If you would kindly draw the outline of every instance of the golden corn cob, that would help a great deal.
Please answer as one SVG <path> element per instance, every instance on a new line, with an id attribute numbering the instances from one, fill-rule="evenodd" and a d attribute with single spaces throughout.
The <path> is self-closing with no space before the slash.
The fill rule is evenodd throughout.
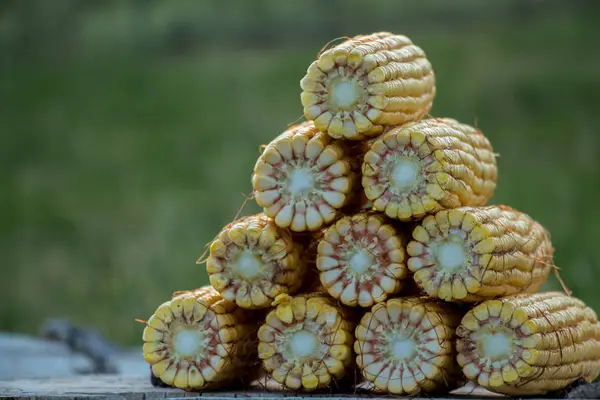
<path id="1" fill-rule="evenodd" d="M 427 119 L 392 128 L 371 144 L 370 149 L 365 155 L 362 167 L 362 185 L 368 199 L 372 201 L 374 210 L 383 212 L 391 218 L 407 221 L 418 219 L 443 209 L 456 208 L 462 206 L 482 206 L 490 199 L 496 187 L 497 171 L 496 159 L 489 141 L 482 133 L 471 127 L 448 118 L 441 119 Z"/>
<path id="2" fill-rule="evenodd" d="M 234 304 L 225 300 L 209 285 L 192 291 L 176 292 L 171 300 L 163 303 L 149 319 L 143 333 L 143 354 L 146 361 L 151 365 L 152 373 L 166 384 L 188 390 L 213 388 L 225 385 L 231 385 L 234 381 L 251 377 L 253 369 L 249 367 L 257 362 L 255 338 L 258 326 L 252 313 L 241 309 Z"/>
<path id="3" fill-rule="evenodd" d="M 267 145 L 255 164 L 252 180 L 255 200 L 267 216 L 273 218 L 278 226 L 290 229 L 295 232 L 314 231 L 332 222 L 337 217 L 337 211 L 349 202 L 351 192 L 359 187 L 357 176 L 359 166 L 353 168 L 349 150 L 341 142 L 337 142 L 317 130 L 310 121 L 290 128 Z"/>
<path id="4" fill-rule="evenodd" d="M 211 285 L 227 300 L 235 302 L 240 307 L 251 309 L 264 308 L 268 307 L 276 296 L 283 293 L 293 293 L 301 286 L 306 269 L 305 263 L 300 254 L 301 246 L 293 241 L 291 234 L 287 229 L 276 226 L 274 222 L 263 214 L 245 217 L 226 226 L 210 246 L 210 254 L 205 263 Z"/>
<path id="5" fill-rule="evenodd" d="M 421 393 L 448 392 L 461 385 L 460 368 L 456 362 L 454 345 L 455 331 L 462 315 L 454 304 L 442 303 L 426 297 L 405 297 L 391 299 L 373 306 L 372 310 L 364 315 L 356 329 L 354 348 L 357 355 L 356 361 L 361 373 L 366 380 L 373 383 L 376 389 L 398 395 L 413 395 Z"/>
<path id="6" fill-rule="evenodd" d="M 407 245 L 407 252 L 410 257 L 407 262 L 408 267 L 414 274 L 414 280 L 430 296 L 450 301 L 462 301 L 471 302 L 520 293 L 531 293 L 537 291 L 546 280 L 551 270 L 554 250 L 548 233 L 543 226 L 527 215 L 505 206 L 490 206 L 486 207 L 463 207 L 451 210 L 444 210 L 426 218 L 413 231 L 413 240 Z"/>
<path id="7" fill-rule="evenodd" d="M 407 241 L 403 239 L 392 225 L 386 222 L 382 216 L 370 213 L 361 213 L 351 216 L 343 217 L 327 229 L 318 246 L 317 267 L 320 272 L 320 281 L 331 296 L 340 300 L 344 305 L 353 306 L 370 307 L 375 303 L 383 301 L 391 294 L 397 293 L 402 288 L 402 281 L 408 276 L 408 270 L 405 264 L 405 245 Z"/>
<path id="8" fill-rule="evenodd" d="M 383 32 L 357 36 L 323 52 L 309 67 L 306 75 L 301 81 L 302 92 L 301 97 L 305 118 L 314 121 L 317 128 L 335 138 L 358 139 L 375 136 L 381 133 L 386 126 L 395 125 L 419 119 L 427 113 L 431 106 L 436 93 L 434 72 L 431 65 L 422 49 L 413 44 L 406 36 Z"/>
<path id="9" fill-rule="evenodd" d="M 302 389 L 308 391 L 328 387 L 334 379 L 340 379 L 345 375 L 353 361 L 352 348 L 354 324 L 348 312 L 323 293 L 312 293 L 292 297 L 285 295 L 279 296 L 274 303 L 275 309 L 268 314 L 265 322 L 258 331 L 258 356 L 262 360 L 263 366 L 273 379 L 289 389 Z"/>
<path id="10" fill-rule="evenodd" d="M 457 330 L 457 360 L 466 376 L 489 390 L 510 395 L 536 395 L 563 389 L 580 377 L 592 382 L 600 373 L 600 327 L 595 312 L 579 300 L 559 292 L 549 292 L 525 295 L 520 295 L 482 302 L 466 314 Z"/>

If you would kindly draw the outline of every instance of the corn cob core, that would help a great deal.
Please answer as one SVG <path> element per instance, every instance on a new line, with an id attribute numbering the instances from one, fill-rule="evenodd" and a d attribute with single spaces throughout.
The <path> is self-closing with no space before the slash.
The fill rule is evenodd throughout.
<path id="1" fill-rule="evenodd" d="M 494 153 L 488 139 L 476 129 L 448 118 L 421 120 L 390 129 L 381 137 L 373 142 L 364 157 L 362 168 L 362 184 L 367 198 L 373 202 L 373 208 L 392 218 L 406 221 L 418 219 L 443 209 L 456 208 L 462 206 L 482 206 L 490 199 L 496 187 L 497 167 Z"/>
<path id="2" fill-rule="evenodd" d="M 386 224 L 383 217 L 369 213 L 360 213 L 352 216 L 346 216 L 327 229 L 318 246 L 317 267 L 320 272 L 320 280 L 330 295 L 339 300 L 345 305 L 367 307 L 384 300 L 391 294 L 396 293 L 402 288 L 402 281 L 407 275 L 408 270 L 405 264 L 405 257 L 404 242 L 391 224 Z"/>
<path id="3" fill-rule="evenodd" d="M 252 344 L 252 340 L 257 331 L 257 325 L 250 322 L 247 313 L 240 315 L 240 309 L 230 302 L 224 301 L 212 287 L 204 287 L 193 291 L 177 292 L 171 300 L 162 304 L 151 317 L 143 333 L 143 352 L 145 360 L 151 365 L 152 373 L 166 384 L 186 390 L 212 388 L 250 375 L 244 368 L 255 362 L 256 352 Z"/>
<path id="4" fill-rule="evenodd" d="M 259 358 L 263 360 L 263 366 L 273 379 L 288 388 L 310 390 L 327 387 L 333 379 L 340 378 L 345 374 L 352 361 L 351 345 L 353 340 L 352 330 L 354 326 L 344 310 L 323 294 L 314 293 L 292 297 L 284 295 L 279 296 L 274 303 L 275 309 L 268 314 L 265 322 L 258 331 L 259 344 L 258 349 Z"/>
<path id="5" fill-rule="evenodd" d="M 274 222 L 263 214 L 252 216 L 243 218 L 225 227 L 210 245 L 210 255 L 206 262 L 206 267 L 211 285 L 227 300 L 234 301 L 239 307 L 253 309 L 269 307 L 274 298 L 281 293 L 292 293 L 300 288 L 305 272 L 305 264 L 300 257 L 300 246 L 293 242 L 290 231 L 276 226 Z"/>
<path id="6" fill-rule="evenodd" d="M 416 46 L 405 36 L 383 32 L 358 36 L 325 51 L 309 67 L 306 75 L 300 83 L 302 89 L 301 100 L 304 107 L 304 115 L 309 120 L 313 120 L 317 128 L 335 138 L 359 139 L 380 134 L 385 126 L 397 125 L 420 118 L 428 112 L 435 96 L 435 78 L 431 65 L 422 49 Z"/>
<path id="7" fill-rule="evenodd" d="M 454 334 L 461 317 L 454 305 L 440 303 L 424 297 L 407 297 L 391 299 L 373 306 L 372 310 L 364 315 L 356 329 L 354 349 L 357 354 L 356 361 L 362 375 L 378 389 L 392 394 L 411 395 L 426 392 L 449 391 L 459 386 L 459 378 L 460 369 L 456 363 L 454 347 Z"/>
<path id="8" fill-rule="evenodd" d="M 428 216 L 413 231 L 413 240 L 406 246 L 409 257 L 407 264 L 410 271 L 414 272 L 414 280 L 430 296 L 450 301 L 460 301 L 471 302 L 520 293 L 531 293 L 537 291 L 546 280 L 551 270 L 553 250 L 548 233 L 542 226 L 527 215 L 505 206 L 490 206 L 488 207 L 466 207 L 441 211 L 432 216 Z"/>
<path id="9" fill-rule="evenodd" d="M 314 231 L 331 222 L 337 216 L 337 210 L 346 204 L 351 192 L 357 184 L 356 172 L 352 171 L 350 158 L 342 144 L 331 140 L 327 135 L 318 131 L 311 121 L 290 128 L 271 142 L 266 148 L 255 164 L 252 180 L 255 198 L 259 206 L 263 208 L 266 215 L 275 219 L 276 225 L 298 232 L 309 230 Z"/>
<path id="10" fill-rule="evenodd" d="M 490 390 L 511 395 L 535 395 L 563 389 L 580 377 L 592 382 L 600 373 L 600 327 L 595 312 L 579 300 L 559 292 L 548 292 L 528 295 L 521 295 L 486 301 L 476 306 L 463 317 L 461 324 L 457 329 L 457 360 L 467 377 Z"/>

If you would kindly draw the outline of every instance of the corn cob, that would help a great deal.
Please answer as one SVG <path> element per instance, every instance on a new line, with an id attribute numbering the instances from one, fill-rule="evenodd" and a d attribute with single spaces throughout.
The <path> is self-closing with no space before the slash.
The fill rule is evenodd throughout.
<path id="1" fill-rule="evenodd" d="M 317 267 L 320 272 L 320 280 L 330 295 L 348 306 L 370 307 L 375 303 L 383 301 L 391 294 L 397 293 L 402 288 L 402 281 L 408 276 L 408 270 L 405 264 L 405 245 L 408 241 L 402 238 L 393 226 L 387 223 L 382 216 L 370 213 L 360 213 L 352 216 L 343 217 L 330 227 L 326 231 L 318 246 Z"/>
<path id="2" fill-rule="evenodd" d="M 341 143 L 332 140 L 325 134 L 318 131 L 310 121 L 290 128 L 271 142 L 265 149 L 255 164 L 252 181 L 256 201 L 266 215 L 274 219 L 278 226 L 290 229 L 295 232 L 314 231 L 332 222 L 336 217 L 339 209 L 348 203 L 352 191 L 360 187 L 357 176 L 360 166 L 354 167 L 349 149 Z"/>
<path id="3" fill-rule="evenodd" d="M 460 368 L 456 362 L 454 345 L 455 329 L 462 315 L 454 304 L 443 303 L 424 297 L 405 297 L 391 299 L 373 306 L 372 310 L 364 315 L 356 329 L 354 349 L 357 354 L 356 361 L 361 373 L 366 380 L 373 383 L 376 389 L 398 395 L 413 395 L 421 393 L 447 392 L 461 385 Z"/>
<path id="4" fill-rule="evenodd" d="M 266 321 L 258 330 L 258 356 L 262 360 L 263 366 L 273 379 L 289 389 L 301 389 L 309 391 L 330 386 L 333 380 L 342 378 L 352 364 L 353 321 L 348 311 L 339 306 L 323 293 L 312 293 L 292 297 L 285 295 L 279 296 L 273 305 L 277 307 L 267 315 Z"/>
<path id="5" fill-rule="evenodd" d="M 370 149 L 365 155 L 362 167 L 362 185 L 368 199 L 372 201 L 374 210 L 383 212 L 391 218 L 407 221 L 419 219 L 427 214 L 431 214 L 443 209 L 456 208 L 462 206 L 482 206 L 490 199 L 496 187 L 497 171 L 496 159 L 489 141 L 482 133 L 469 126 L 448 118 L 441 119 L 427 119 L 392 128 L 371 144 Z"/>
<path id="6" fill-rule="evenodd" d="M 306 269 L 304 260 L 300 256 L 301 246 L 293 241 L 290 231 L 276 226 L 274 222 L 263 214 L 259 214 L 243 218 L 225 227 L 211 244 L 209 257 L 206 261 L 206 267 L 211 285 L 227 300 L 235 302 L 238 306 L 249 309 L 265 308 L 269 307 L 274 298 L 281 293 L 292 293 L 298 290 L 302 283 Z"/>
<path id="7" fill-rule="evenodd" d="M 486 301 L 476 306 L 463 317 L 461 324 L 457 329 L 457 360 L 466 376 L 489 390 L 510 395 L 536 395 L 563 389 L 580 377 L 592 382 L 600 373 L 600 324 L 594 311 L 579 300 L 559 292 L 548 292 L 526 295 L 521 295 Z"/>
<path id="8" fill-rule="evenodd" d="M 301 98 L 305 117 L 309 120 L 313 120 L 317 128 L 335 138 L 358 139 L 375 136 L 381 133 L 386 126 L 402 124 L 406 122 L 419 119 L 427 113 L 431 106 L 436 93 L 434 72 L 431 65 L 422 49 L 413 44 L 406 36 L 382 32 L 373 34 L 357 36 L 323 52 L 309 67 L 306 75 L 300 82 L 302 90 Z"/>
<path id="9" fill-rule="evenodd" d="M 554 252 L 548 232 L 537 222 L 527 215 L 505 206 L 489 206 L 487 207 L 466 207 L 441 211 L 432 216 L 428 216 L 413 231 L 413 240 L 406 246 L 409 257 L 407 264 L 410 271 L 414 272 L 414 280 L 428 295 L 450 301 L 461 301 L 470 302 L 521 293 L 531 293 L 537 291 L 546 280 L 550 272 Z"/>
<path id="10" fill-rule="evenodd" d="M 237 380 L 251 377 L 253 368 L 247 368 L 256 363 L 255 337 L 259 324 L 252 322 L 254 313 L 239 308 L 233 303 L 226 301 L 209 285 L 192 291 L 176 292 L 171 300 L 162 304 L 150 318 L 143 332 L 143 354 L 146 361 L 151 365 L 152 373 L 166 384 L 188 390 L 213 388 L 231 384 Z"/>

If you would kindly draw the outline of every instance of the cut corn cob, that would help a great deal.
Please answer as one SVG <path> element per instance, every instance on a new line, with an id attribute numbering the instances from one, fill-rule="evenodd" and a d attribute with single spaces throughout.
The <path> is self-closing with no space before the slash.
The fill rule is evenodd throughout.
<path id="1" fill-rule="evenodd" d="M 447 392 L 461 385 L 460 368 L 456 362 L 454 345 L 455 331 L 462 315 L 454 304 L 443 303 L 424 297 L 405 297 L 391 299 L 373 306 L 372 310 L 364 315 L 356 329 L 354 349 L 357 354 L 356 361 L 361 373 L 366 380 L 373 383 L 376 389 L 398 395 L 413 395 L 421 393 Z"/>
<path id="2" fill-rule="evenodd" d="M 162 304 L 150 318 L 143 332 L 143 352 L 146 362 L 151 365 L 153 375 L 168 385 L 188 390 L 214 388 L 245 378 L 251 378 L 253 374 L 251 366 L 257 361 L 255 343 L 255 337 L 258 328 L 257 317 L 251 312 L 239 308 L 233 303 L 224 300 L 212 287 L 208 286 L 191 291 L 176 292 L 171 300 Z"/>
<path id="3" fill-rule="evenodd" d="M 339 300 L 345 305 L 352 306 L 370 307 L 375 303 L 383 301 L 391 294 L 397 293 L 402 288 L 402 281 L 408 276 L 408 270 L 405 264 L 405 250 L 406 238 L 402 238 L 393 226 L 385 221 L 384 217 L 370 213 L 360 213 L 352 216 L 343 217 L 330 227 L 326 231 L 318 246 L 317 267 L 320 272 L 320 280 L 330 295 Z"/>
<path id="4" fill-rule="evenodd" d="M 304 109 L 304 115 L 309 120 L 313 120 L 317 128 L 335 138 L 358 139 L 375 136 L 381 133 L 386 126 L 397 125 L 419 119 L 427 113 L 431 106 L 436 93 L 434 72 L 431 65 L 422 49 L 413 44 L 406 36 L 383 32 L 357 36 L 323 52 L 309 67 L 306 75 L 300 82 L 302 90 L 301 99 Z"/>
<path id="5" fill-rule="evenodd" d="M 234 302 L 241 307 L 250 309 L 267 308 L 276 296 L 283 293 L 294 293 L 301 286 L 306 269 L 304 260 L 300 256 L 301 246 L 293 241 L 291 234 L 287 229 L 276 226 L 274 222 L 263 214 L 243 218 L 225 227 L 210 245 L 210 255 L 206 262 L 206 267 L 211 285 L 226 299 Z"/>
<path id="6" fill-rule="evenodd" d="M 385 213 L 389 217 L 405 221 L 419 219 L 426 215 L 445 209 L 463 206 L 482 206 L 490 199 L 496 187 L 497 171 L 496 159 L 489 141 L 482 133 L 471 127 L 448 118 L 441 119 L 427 119 L 392 128 L 371 144 L 370 149 L 365 155 L 362 170 L 362 185 L 368 199 L 372 201 L 374 209 Z"/>
<path id="7" fill-rule="evenodd" d="M 407 266 L 414 274 L 414 280 L 430 296 L 450 301 L 464 301 L 469 302 L 522 293 L 531 293 L 537 291 L 546 280 L 551 270 L 554 250 L 548 233 L 544 227 L 527 215 L 505 206 L 490 206 L 486 207 L 463 207 L 451 210 L 443 210 L 432 216 L 427 216 L 413 231 L 413 240 L 406 246 L 409 257 Z"/>
<path id="8" fill-rule="evenodd" d="M 360 166 L 353 166 L 350 150 L 340 142 L 333 141 L 325 134 L 318 131 L 310 121 L 290 128 L 271 142 L 265 149 L 255 164 L 252 180 L 255 200 L 267 216 L 273 218 L 278 226 L 290 229 L 295 232 L 314 231 L 330 223 L 336 218 L 338 210 L 348 203 L 351 193 L 360 187 L 357 176 Z"/>
<path id="9" fill-rule="evenodd" d="M 258 331 L 259 346 L 258 353 L 265 369 L 275 381 L 290 389 L 302 389 L 308 391 L 328 387 L 336 379 L 342 378 L 353 363 L 352 347 L 354 325 L 349 312 L 338 305 L 323 293 L 314 293 L 291 297 L 287 295 L 280 295 L 274 303 L 275 309 L 268 314 L 265 322 Z"/>
<path id="10" fill-rule="evenodd" d="M 559 292 L 549 292 L 526 295 L 521 295 L 486 301 L 476 306 L 463 317 L 461 324 L 457 329 L 457 360 L 466 376 L 489 390 L 510 395 L 536 395 L 563 389 L 580 377 L 592 382 L 600 373 L 600 327 L 595 312 L 579 300 Z"/>

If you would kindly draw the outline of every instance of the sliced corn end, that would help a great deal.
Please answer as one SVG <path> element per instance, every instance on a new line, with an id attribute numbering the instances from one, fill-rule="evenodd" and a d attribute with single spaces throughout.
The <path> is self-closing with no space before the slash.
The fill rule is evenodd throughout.
<path id="1" fill-rule="evenodd" d="M 325 134 L 318 131 L 311 121 L 290 128 L 271 142 L 265 149 L 255 164 L 252 179 L 255 200 L 267 216 L 272 217 L 278 226 L 290 229 L 295 232 L 315 231 L 329 224 L 338 216 L 339 210 L 347 204 L 360 187 L 358 180 L 359 166 L 355 166 L 348 147 L 339 142 L 334 141 Z"/>
<path id="2" fill-rule="evenodd" d="M 302 90 L 301 98 L 305 117 L 313 121 L 318 129 L 337 139 L 359 140 L 379 135 L 385 127 L 419 119 L 429 111 L 436 93 L 434 72 L 431 65 L 422 49 L 415 45 L 406 36 L 383 32 L 357 36 L 323 52 L 309 67 L 305 76 L 300 83 Z"/>
<path id="3" fill-rule="evenodd" d="M 268 313 L 265 323 L 258 330 L 258 356 L 270 377 L 287 389 L 309 391 L 329 387 L 347 374 L 353 364 L 352 346 L 354 323 L 348 312 L 322 293 L 312 293 L 292 297 L 288 295 L 280 295 L 274 303 L 275 309 Z"/>
<path id="4" fill-rule="evenodd" d="M 369 307 L 376 303 L 384 301 L 391 295 L 400 292 L 403 282 L 408 276 L 408 270 L 405 263 L 406 258 L 405 247 L 407 241 L 383 216 L 372 213 L 360 213 L 342 218 L 326 230 L 318 246 L 316 264 L 319 271 L 320 281 L 331 296 L 348 306 Z"/>
<path id="5" fill-rule="evenodd" d="M 158 378 L 166 385 L 188 390 L 201 390 L 233 385 L 243 379 L 250 379 L 255 376 L 251 366 L 257 362 L 255 343 L 258 325 L 255 321 L 261 317 L 240 308 L 222 298 L 212 287 L 208 286 L 191 291 L 176 292 L 171 300 L 162 304 L 150 318 L 143 332 L 143 357 L 151 367 L 152 375 Z"/>
<path id="6" fill-rule="evenodd" d="M 371 310 L 365 314 L 356 328 L 354 347 L 357 365 L 363 377 L 374 385 L 376 390 L 396 395 L 412 395 L 434 393 L 446 393 L 460 386 L 462 382 L 460 369 L 456 361 L 456 355 L 454 346 L 455 330 L 460 322 L 462 314 L 454 304 L 438 302 L 425 296 L 396 298 L 390 299 L 383 303 L 376 304 Z"/>
<path id="7" fill-rule="evenodd" d="M 600 327 L 595 312 L 578 299 L 559 292 L 546 292 L 533 294 L 523 294 L 482 302 L 466 314 L 457 330 L 457 360 L 467 378 L 492 391 L 513 396 L 528 395 L 540 395 L 564 389 L 581 377 L 590 382 L 600 375 Z"/>
<path id="8" fill-rule="evenodd" d="M 527 215 L 505 206 L 489 206 L 485 207 L 465 207 L 449 210 L 443 210 L 431 216 L 427 216 L 413 231 L 413 240 L 407 246 L 408 259 L 407 266 L 414 273 L 413 277 L 416 283 L 430 296 L 449 301 L 472 302 L 516 294 L 536 292 L 547 279 L 552 267 L 554 250 L 548 233 L 543 226 Z"/>
<path id="9" fill-rule="evenodd" d="M 495 190 L 497 178 L 497 167 L 495 155 L 488 139 L 477 129 L 448 118 L 430 118 L 392 128 L 371 144 L 370 149 L 365 155 L 362 167 L 362 184 L 367 198 L 373 202 L 373 208 L 377 211 L 384 212 L 388 217 L 405 221 L 417 220 L 441 210 L 455 208 L 462 206 L 483 206 L 490 198 Z"/>
<path id="10" fill-rule="evenodd" d="M 209 256 L 205 264 L 211 285 L 227 300 L 234 302 L 240 307 L 250 309 L 268 308 L 276 296 L 283 293 L 293 293 L 299 289 L 303 281 L 307 266 L 301 255 L 302 246 L 294 242 L 290 230 L 276 226 L 274 221 L 263 214 L 259 214 L 240 219 L 226 226 L 211 244 Z"/>

